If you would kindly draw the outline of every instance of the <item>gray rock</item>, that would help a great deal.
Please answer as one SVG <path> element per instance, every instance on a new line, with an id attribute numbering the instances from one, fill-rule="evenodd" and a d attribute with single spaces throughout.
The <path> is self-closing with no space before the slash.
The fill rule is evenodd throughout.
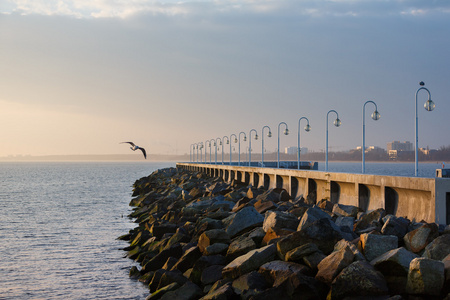
<path id="1" fill-rule="evenodd" d="M 425 248 L 432 240 L 438 236 L 438 228 L 436 224 L 432 223 L 428 224 L 424 224 L 418 228 L 414 230 L 407 233 L 404 237 L 405 246 L 408 250 L 413 252 L 418 253 L 425 249 Z"/>
<path id="2" fill-rule="evenodd" d="M 239 277 L 232 282 L 232 286 L 234 291 L 237 295 L 240 295 L 241 299 L 248 299 L 252 296 L 257 294 L 263 291 L 269 287 L 263 275 L 256 271 L 252 271 Z"/>
<path id="3" fill-rule="evenodd" d="M 233 283 L 229 282 L 224 284 L 216 289 L 211 289 L 209 293 L 200 299 L 203 300 L 217 300 L 228 299 L 232 299 L 237 296 L 234 291 L 232 287 L 232 284 Z"/>
<path id="4" fill-rule="evenodd" d="M 337 215 L 339 216 L 346 217 L 353 217 L 353 218 L 357 217 L 358 211 L 359 213 L 359 208 L 355 206 L 349 205 L 338 204 L 334 204 L 332 212 Z"/>
<path id="5" fill-rule="evenodd" d="M 286 228 L 295 230 L 297 227 L 299 223 L 299 221 L 296 216 L 287 212 L 273 211 L 269 211 L 265 213 L 265 218 L 263 224 L 263 229 L 266 233 L 267 232 L 269 228 L 274 229 L 281 229 Z"/>
<path id="6" fill-rule="evenodd" d="M 445 278 L 444 269 L 444 263 L 440 261 L 437 261 L 422 257 L 413 259 L 410 264 L 406 288 L 407 293 L 412 294 L 421 294 L 439 296 L 444 283 Z"/>
<path id="7" fill-rule="evenodd" d="M 231 262 L 223 269 L 222 274 L 224 278 L 234 279 L 242 275 L 251 271 L 256 270 L 265 263 L 274 259 L 276 251 L 276 246 L 273 244 L 257 249 L 253 250 L 244 255 L 237 258 Z"/>
<path id="8" fill-rule="evenodd" d="M 336 219 L 335 224 L 338 226 L 342 229 L 342 227 L 344 227 L 349 228 L 349 230 L 353 231 L 354 221 L 355 223 L 355 219 L 354 217 L 350 217 L 340 216 Z"/>
<path id="9" fill-rule="evenodd" d="M 311 225 L 313 223 L 318 220 L 325 219 L 331 219 L 331 216 L 327 213 L 321 209 L 317 207 L 313 207 L 306 210 L 301 219 L 298 226 L 297 231 L 301 231 L 302 229 L 307 227 Z"/>
<path id="10" fill-rule="evenodd" d="M 228 244 L 222 243 L 215 243 L 211 245 L 207 247 L 206 247 L 203 254 L 205 255 L 209 255 L 224 254 L 226 253 L 229 246 Z"/>
<path id="11" fill-rule="evenodd" d="M 303 257 L 310 255 L 316 252 L 320 252 L 320 251 L 316 244 L 312 243 L 309 243 L 302 245 L 293 249 L 286 253 L 285 260 L 287 261 L 294 262 L 298 262 L 302 261 Z"/>
<path id="12" fill-rule="evenodd" d="M 278 286 L 282 282 L 294 274 L 303 273 L 301 274 L 309 273 L 310 269 L 303 265 L 292 262 L 287 262 L 278 260 L 274 260 L 264 264 L 260 267 L 258 272 L 263 275 L 266 280 L 270 285 L 274 286 Z"/>
<path id="13" fill-rule="evenodd" d="M 388 288 L 382 274 L 376 271 L 368 262 L 362 261 L 357 261 L 344 268 L 331 284 L 331 289 L 329 295 L 330 299 L 343 299 L 347 297 L 365 297 L 369 296 L 372 297 L 385 295 L 389 294 Z"/>
<path id="14" fill-rule="evenodd" d="M 221 229 L 214 229 L 206 231 L 200 235 L 198 243 L 199 248 L 202 253 L 204 252 L 207 247 L 215 243 L 223 243 L 227 244 L 230 243 L 230 237 L 228 233 L 225 230 Z"/>
<path id="15" fill-rule="evenodd" d="M 201 283 L 204 285 L 211 284 L 221 279 L 222 279 L 222 271 L 224 267 L 223 265 L 213 265 L 204 269 L 201 276 Z"/>
<path id="16" fill-rule="evenodd" d="M 189 281 L 186 282 L 186 283 L 177 289 L 172 291 L 166 292 L 161 298 L 161 300 L 175 300 L 173 299 L 182 300 L 192 300 L 199 299 L 203 294 L 201 289 L 195 284 Z"/>
<path id="17" fill-rule="evenodd" d="M 335 244 L 333 252 L 335 251 L 339 251 L 345 248 L 349 248 L 352 252 L 354 255 L 354 259 L 355 261 L 360 260 L 366 260 L 365 256 L 361 253 L 355 244 L 346 240 L 342 239 Z"/>
<path id="18" fill-rule="evenodd" d="M 368 261 L 371 261 L 377 257 L 391 250 L 398 248 L 398 238 L 395 236 L 389 236 L 373 234 L 361 234 L 358 246 L 359 250 L 362 252 Z"/>
<path id="19" fill-rule="evenodd" d="M 228 224 L 226 227 L 226 231 L 232 238 L 243 232 L 244 232 L 256 227 L 261 226 L 265 218 L 260 214 L 252 207 L 245 207 L 239 211 L 235 214 L 223 220 L 224 224 Z"/>
<path id="20" fill-rule="evenodd" d="M 351 251 L 349 247 L 345 247 L 338 251 L 333 252 L 322 260 L 317 267 L 318 271 L 315 278 L 329 285 L 334 279 L 342 270 L 353 262 L 354 256 L 353 252 Z"/>
<path id="21" fill-rule="evenodd" d="M 443 235 L 438 237 L 425 247 L 425 252 L 424 250 L 423 257 L 424 257 L 436 260 L 442 260 L 447 256 L 450 254 L 450 234 L 445 234 Z"/>
<path id="22" fill-rule="evenodd" d="M 354 232 L 359 233 L 364 230 L 366 230 L 369 228 L 375 227 L 376 228 L 380 227 L 381 229 L 381 223 L 382 219 L 386 214 L 385 210 L 381 208 L 378 209 L 366 214 L 362 214 L 360 219 L 357 222 L 354 227 Z"/>
<path id="23" fill-rule="evenodd" d="M 390 217 L 386 219 L 386 220 L 380 232 L 384 235 L 394 235 L 401 239 L 405 236 L 408 231 L 408 229 L 409 221 L 403 218 L 397 218 L 394 216 L 390 215 Z"/>
<path id="24" fill-rule="evenodd" d="M 235 238 L 229 246 L 226 255 L 228 259 L 233 260 L 238 257 L 244 255 L 250 251 L 256 249 L 256 244 L 253 239 L 249 236 L 240 236 L 236 238 Z"/>

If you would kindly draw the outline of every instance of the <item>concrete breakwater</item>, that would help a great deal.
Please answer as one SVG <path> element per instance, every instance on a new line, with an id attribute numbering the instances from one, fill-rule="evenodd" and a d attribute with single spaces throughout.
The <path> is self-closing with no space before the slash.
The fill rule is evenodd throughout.
<path id="1" fill-rule="evenodd" d="M 170 168 L 159 170 L 135 182 L 133 196 L 130 205 L 136 207 L 130 217 L 135 218 L 138 226 L 120 238 L 130 242 L 130 246 L 124 249 L 128 257 L 140 263 L 140 268 L 133 267 L 129 274 L 149 286 L 149 299 L 285 299 L 340 299 L 356 297 L 378 297 L 382 299 L 450 299 L 450 227 L 440 226 L 434 223 L 412 222 L 408 219 L 387 214 L 384 209 L 376 209 L 363 214 L 357 206 L 336 204 L 326 200 L 314 201 L 300 197 L 293 199 L 284 188 L 258 188 L 238 182 L 225 182 L 219 177 L 211 177 L 199 172 Z"/>

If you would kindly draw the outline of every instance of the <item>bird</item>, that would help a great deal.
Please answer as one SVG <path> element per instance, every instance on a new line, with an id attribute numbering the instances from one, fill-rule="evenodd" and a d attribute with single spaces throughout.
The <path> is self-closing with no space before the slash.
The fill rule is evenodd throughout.
<path id="1" fill-rule="evenodd" d="M 131 145 L 132 147 L 129 148 L 134 151 L 139 150 L 141 150 L 143 154 L 145 159 L 146 159 L 146 150 L 143 148 L 136 145 L 132 142 L 120 142 L 123 143 L 127 143 Z"/>

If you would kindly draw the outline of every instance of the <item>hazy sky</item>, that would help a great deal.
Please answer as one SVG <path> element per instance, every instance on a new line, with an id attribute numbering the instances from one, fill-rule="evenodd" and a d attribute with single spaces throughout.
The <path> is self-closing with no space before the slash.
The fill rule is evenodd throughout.
<path id="1" fill-rule="evenodd" d="M 318 151 L 325 149 L 326 115 L 330 109 L 336 110 L 343 124 L 338 128 L 333 126 L 334 115 L 330 114 L 329 127 L 330 150 L 340 151 L 354 148 L 362 144 L 362 108 L 365 101 L 371 100 L 377 103 L 382 118 L 376 122 L 369 118 L 375 107 L 366 105 L 366 144 L 386 148 L 386 143 L 395 140 L 414 142 L 415 96 L 419 81 L 424 81 L 436 105 L 432 113 L 422 109 L 428 93 L 419 92 L 419 146 L 434 148 L 450 144 L 450 1 L 362 0 L 219 0 L 215 1 L 81 0 L 66 1 L 24 0 L 2 0 L 0 7 L 0 155 L 105 154 L 129 154 L 131 150 L 120 141 L 133 141 L 152 154 L 187 154 L 191 144 L 256 129 L 260 136 L 263 125 L 271 126 L 273 136 L 264 140 L 268 152 L 277 149 L 277 128 L 280 121 L 289 124 L 290 136 L 281 136 L 281 148 L 297 145 L 298 118 L 308 116 L 312 130 L 301 134 L 301 146 Z M 255 152 L 261 152 L 261 139 L 251 142 Z"/>

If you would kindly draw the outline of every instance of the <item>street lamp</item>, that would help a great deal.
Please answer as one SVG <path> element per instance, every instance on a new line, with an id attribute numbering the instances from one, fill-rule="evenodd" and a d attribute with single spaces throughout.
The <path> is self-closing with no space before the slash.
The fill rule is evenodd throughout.
<path id="1" fill-rule="evenodd" d="M 331 110 L 327 113 L 326 126 L 326 166 L 325 171 L 328 171 L 328 117 L 330 113 L 330 112 L 334 112 L 336 115 L 336 121 L 335 119 L 334 124 L 337 128 L 338 127 L 341 125 L 341 122 L 339 118 L 338 114 L 335 110 Z"/>
<path id="2" fill-rule="evenodd" d="M 252 129 L 251 131 L 250 129 L 249 136 L 249 150 L 248 148 L 249 154 L 249 166 L 251 166 L 251 150 L 252 152 L 251 145 L 251 134 L 253 130 L 255 133 L 255 135 L 254 139 L 257 140 L 258 138 L 257 131 L 254 129 Z"/>
<path id="3" fill-rule="evenodd" d="M 200 148 L 199 146 L 200 154 L 200 162 L 202 163 L 203 162 L 202 157 L 203 142 L 200 142 Z"/>
<path id="4" fill-rule="evenodd" d="M 222 146 L 222 166 L 224 163 L 224 146 Z M 225 137 L 227 140 L 227 144 L 229 144 L 229 138 L 226 136 L 225 135 L 222 139 L 221 146 Z"/>
<path id="5" fill-rule="evenodd" d="M 283 124 L 285 125 L 285 129 L 284 134 L 287 135 L 289 134 L 289 132 L 287 124 L 284 122 L 280 122 L 278 126 L 278 147 L 277 164 L 277 168 L 279 168 L 280 158 L 280 128 L 281 124 Z"/>
<path id="6" fill-rule="evenodd" d="M 299 170 L 300 168 L 300 154 L 301 150 L 300 143 L 300 124 L 302 119 L 304 119 L 307 121 L 307 125 L 304 128 L 305 131 L 308 132 L 311 130 L 311 126 L 309 125 L 309 121 L 307 117 L 301 117 L 298 122 L 298 142 L 297 149 L 298 147 L 297 164 Z"/>
<path id="7" fill-rule="evenodd" d="M 217 140 L 221 141 L 221 140 L 220 138 L 216 138 L 214 142 L 215 150 L 215 163 L 217 166 Z M 221 143 L 220 144 L 221 146 Z"/>
<path id="8" fill-rule="evenodd" d="M 210 165 L 212 162 L 211 158 L 212 154 L 211 155 L 212 152 L 211 145 L 211 141 L 212 143 L 213 141 L 215 146 L 215 141 L 216 140 L 212 139 L 207 142 L 209 142 L 210 154 Z M 205 154 L 206 156 L 206 153 Z M 205 159 L 206 161 L 206 158 Z"/>
<path id="9" fill-rule="evenodd" d="M 377 120 L 379 120 L 380 116 L 379 112 L 378 112 L 376 103 L 372 101 L 366 101 L 363 106 L 363 117 L 362 136 L 362 174 L 366 173 L 365 172 L 365 107 L 367 103 L 371 103 L 375 105 L 375 110 L 371 115 L 372 119 L 376 121 Z"/>
<path id="10" fill-rule="evenodd" d="M 422 86 L 416 91 L 415 98 L 415 175 L 417 178 L 418 174 L 418 106 L 417 102 L 418 96 L 418 91 L 423 90 L 427 91 L 428 95 L 428 99 L 425 103 L 424 106 L 425 110 L 430 111 L 434 110 L 435 106 L 434 102 L 431 99 L 431 95 L 430 91 L 426 88 L 424 87 L 425 83 L 422 80 L 419 84 Z"/>
<path id="11" fill-rule="evenodd" d="M 192 162 L 192 150 L 196 148 L 195 147 L 194 145 L 196 144 L 191 144 L 190 147 L 190 162 Z"/>
<path id="12" fill-rule="evenodd" d="M 237 143 L 238 141 L 237 136 L 235 134 L 231 134 L 230 137 L 230 167 L 232 163 L 232 150 L 231 137 L 233 136 L 235 137 L 234 142 Z"/>
<path id="13" fill-rule="evenodd" d="M 240 148 L 241 134 L 245 134 L 244 135 L 243 141 L 246 141 L 247 140 L 245 132 L 240 132 L 239 135 L 239 139 L 238 154 L 238 166 L 240 166 Z"/>
<path id="14" fill-rule="evenodd" d="M 272 135 L 271 130 L 269 126 L 264 126 L 262 129 L 262 162 L 261 166 L 264 167 L 264 128 L 268 128 L 269 131 L 267 135 L 269 138 L 273 136 Z"/>

